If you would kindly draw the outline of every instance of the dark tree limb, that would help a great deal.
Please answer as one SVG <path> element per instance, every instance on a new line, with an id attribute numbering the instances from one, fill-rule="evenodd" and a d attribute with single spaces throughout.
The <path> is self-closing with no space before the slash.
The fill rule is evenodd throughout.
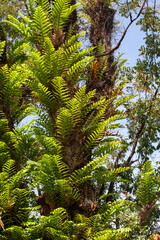
<path id="1" fill-rule="evenodd" d="M 132 24 L 134 22 L 138 19 L 142 12 L 145 4 L 146 2 L 146 0 L 144 0 L 144 1 L 140 9 L 138 14 L 137 15 L 133 20 L 131 14 L 130 17 L 130 22 L 123 33 L 119 41 L 116 46 L 109 51 L 105 53 L 98 55 L 96 55 L 97 58 L 102 57 L 108 55 L 109 55 L 119 48 L 129 28 Z"/>

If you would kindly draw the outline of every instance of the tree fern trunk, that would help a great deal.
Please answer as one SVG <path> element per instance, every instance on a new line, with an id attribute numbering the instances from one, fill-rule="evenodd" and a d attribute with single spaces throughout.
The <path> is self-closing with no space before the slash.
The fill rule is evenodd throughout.
<path id="1" fill-rule="evenodd" d="M 89 33 L 89 38 L 92 45 L 92 46 L 96 47 L 94 53 L 96 57 L 98 54 L 98 46 L 101 44 L 104 48 L 105 53 L 110 51 L 112 46 L 111 39 L 113 31 L 115 10 L 108 7 L 106 3 L 105 4 L 103 0 L 98 0 L 94 1 L 94 3 L 90 0 L 88 0 L 88 6 L 89 7 L 84 10 L 86 14 L 90 17 L 91 21 Z M 113 76 L 115 72 L 115 67 L 111 65 L 113 64 L 114 58 L 112 54 L 109 55 L 105 57 L 106 65 L 103 75 L 95 78 L 92 74 L 92 78 L 87 80 L 87 92 L 96 88 L 97 90 L 97 96 L 98 100 L 101 96 L 105 96 L 108 98 L 111 96 L 114 85 L 114 81 Z M 97 58 L 97 68 L 100 68 L 99 69 L 93 71 L 101 71 L 100 67 L 100 60 L 101 59 Z"/>

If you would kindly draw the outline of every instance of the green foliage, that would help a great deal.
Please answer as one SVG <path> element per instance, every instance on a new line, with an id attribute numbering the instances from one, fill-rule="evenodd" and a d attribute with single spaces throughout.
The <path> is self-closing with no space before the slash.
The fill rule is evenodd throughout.
<path id="1" fill-rule="evenodd" d="M 7 20 L 5 21 L 15 28 L 19 31 L 21 32 L 21 34 L 27 38 L 27 40 L 33 43 L 36 43 L 41 49 L 43 45 L 46 37 L 50 37 L 55 45 L 57 44 L 61 37 L 63 40 L 63 34 L 62 30 L 66 24 L 70 14 L 75 10 L 78 5 L 78 4 L 74 5 L 70 5 L 71 0 L 59 0 L 55 1 L 51 9 L 50 5 L 49 5 L 48 1 L 44 0 L 45 1 L 30 1 L 29 4 L 31 13 L 30 14 L 31 20 L 30 18 L 23 15 L 22 13 L 20 14 L 26 24 L 23 23 L 18 20 L 14 17 L 10 15 L 8 17 L 9 21 Z M 52 30 L 54 27 L 54 34 L 52 37 Z"/>
<path id="2" fill-rule="evenodd" d="M 126 60 L 121 59 L 121 54 L 110 66 L 111 56 L 96 59 L 94 55 L 95 47 L 84 48 L 84 43 L 82 39 L 84 32 L 73 33 L 72 28 L 68 33 L 66 29 L 79 4 L 74 5 L 72 0 L 57 0 L 53 1 L 43 0 L 28 0 L 27 15 L 22 11 L 19 18 L 10 15 L 6 21 L 19 32 L 24 39 L 16 43 L 8 59 L 14 60 L 6 64 L 2 65 L 0 71 L 0 203 L 2 221 L 0 225 L 3 229 L 3 223 L 6 230 L 0 232 L 0 239 L 47 240 L 53 239 L 78 240 L 103 240 L 146 239 L 150 233 L 152 226 L 147 229 L 141 227 L 137 220 L 139 215 L 150 202 L 156 204 L 158 188 L 158 182 L 150 161 L 145 161 L 154 148 L 146 143 L 155 141 L 158 137 L 150 135 L 158 132 L 159 125 L 154 124 L 155 114 L 151 110 L 154 105 L 159 109 L 159 103 L 154 94 L 149 92 L 152 87 L 156 89 L 158 82 L 158 76 L 152 71 L 156 68 L 152 61 L 139 61 L 137 66 L 134 70 L 119 74 Z M 103 77 L 108 66 L 116 69 L 109 80 L 113 90 L 111 99 L 96 90 L 88 91 L 86 81 L 92 81 Z M 131 167 L 136 161 L 131 162 L 130 158 L 125 162 L 125 152 L 132 143 L 135 147 L 140 137 L 138 149 L 145 163 L 142 168 L 138 179 L 133 179 L 133 175 L 137 168 L 141 168 L 143 161 L 137 166 Z M 152 96 L 148 102 L 140 99 L 135 103 L 130 104 L 133 95 L 129 96 L 122 91 L 134 77 L 136 87 L 140 83 L 141 88 L 138 93 L 144 90 Z M 138 1 L 121 3 L 119 11 L 123 16 L 132 18 L 130 11 L 137 12 Z M 146 40 L 148 49 L 141 49 L 142 55 L 147 53 L 148 58 L 158 57 L 158 43 L 152 48 L 154 41 L 149 34 Z M 121 121 L 128 116 L 130 142 L 122 138 L 118 131 L 122 126 Z M 139 136 L 137 132 L 144 122 L 146 128 L 153 124 L 156 129 L 146 131 Z M 103 1 L 99 4 L 107 9 L 114 3 L 119 5 L 119 1 Z M 97 52 L 102 55 L 106 50 L 100 41 Z M 21 120 L 26 121 L 25 116 L 32 118 L 31 122 L 20 127 Z M 6 41 L 1 41 L 0 46 L 0 57 L 2 56 Z M 143 76 L 143 69 L 148 76 L 153 78 L 146 82 Z M 83 7 L 92 6 L 91 2 L 83 1 Z M 97 63 L 100 67 L 94 76 L 92 74 Z M 120 106 L 126 104 L 128 111 L 120 110 Z M 155 18 L 154 27 L 158 25 L 159 19 Z M 143 27 L 148 21 L 144 15 Z M 47 215 L 39 217 L 39 208 L 42 215 Z M 150 212 L 156 212 L 156 206 Z M 158 27 L 154 30 L 158 32 Z M 29 95 L 25 94 L 29 90 Z M 134 147 L 131 152 L 135 152 Z"/>
<path id="3" fill-rule="evenodd" d="M 55 29 L 55 31 L 60 31 L 62 27 L 63 28 L 66 23 L 67 25 L 67 21 L 70 15 L 79 5 L 80 4 L 72 5 L 70 7 L 71 0 L 56 0 L 54 3 L 52 10 L 52 19 Z"/>
<path id="4" fill-rule="evenodd" d="M 137 194 L 139 202 L 142 206 L 146 206 L 150 201 L 156 200 L 156 194 L 158 191 L 158 185 L 155 178 L 155 174 L 154 170 L 151 165 L 151 162 L 149 161 L 147 161 L 144 165 L 141 171 L 140 176 L 138 183 Z"/>
<path id="5" fill-rule="evenodd" d="M 20 224 L 27 219 L 28 215 L 27 211 L 23 210 L 26 206 L 26 198 L 28 194 L 28 190 L 26 189 L 20 189 L 19 187 L 21 183 L 26 177 L 27 176 L 30 169 L 27 167 L 16 173 L 16 165 L 14 160 L 8 160 L 3 166 L 3 168 L 0 174 L 0 208 L 4 216 L 2 217 L 4 224 L 5 227 L 11 224 L 17 223 L 18 225 Z"/>

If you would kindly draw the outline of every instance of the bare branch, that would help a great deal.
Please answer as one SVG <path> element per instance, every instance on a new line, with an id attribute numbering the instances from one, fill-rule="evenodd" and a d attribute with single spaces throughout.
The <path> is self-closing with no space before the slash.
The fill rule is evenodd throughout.
<path id="1" fill-rule="evenodd" d="M 136 136 L 134 140 L 133 141 L 132 151 L 131 152 L 127 160 L 128 164 L 129 163 L 135 152 L 136 147 L 138 142 L 139 137 L 142 135 L 143 130 L 145 126 L 146 120 L 143 120 L 139 129 L 136 134 Z M 156 97 L 158 92 L 159 87 L 158 86 L 153 97 L 151 100 L 148 113 L 150 116 L 151 107 L 152 109 L 152 104 Z"/>
<path id="2" fill-rule="evenodd" d="M 146 0 L 144 0 L 144 1 L 140 9 L 138 14 L 137 15 L 133 20 L 131 16 L 130 17 L 130 22 L 123 33 L 122 36 L 116 46 L 108 52 L 98 55 L 96 55 L 97 58 L 102 57 L 108 55 L 112 53 L 120 47 L 121 43 L 123 40 L 129 28 L 132 24 L 132 23 L 138 19 L 142 12 L 145 4 L 146 2 Z"/>

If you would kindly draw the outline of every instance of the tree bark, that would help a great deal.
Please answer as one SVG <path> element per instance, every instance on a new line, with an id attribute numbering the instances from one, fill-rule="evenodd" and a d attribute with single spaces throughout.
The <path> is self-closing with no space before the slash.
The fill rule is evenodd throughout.
<path id="1" fill-rule="evenodd" d="M 94 51 L 94 56 L 98 55 L 98 50 L 97 46 L 102 45 L 104 49 L 105 53 L 106 52 L 110 51 L 112 46 L 112 42 L 111 42 L 114 24 L 114 20 L 115 10 L 111 8 L 108 7 L 106 3 L 103 2 L 105 1 L 99 0 L 94 1 L 88 0 L 87 1 L 87 6 L 84 10 L 85 14 L 89 16 L 91 20 L 89 32 L 89 39 L 93 47 L 96 47 Z M 99 100 L 101 96 L 106 96 L 107 100 L 112 94 L 112 91 L 114 86 L 115 80 L 113 77 L 114 74 L 116 69 L 114 65 L 113 67 L 112 65 L 114 61 L 114 58 L 112 54 L 109 55 L 104 57 L 105 66 L 101 64 L 100 58 L 97 58 L 97 66 L 96 64 L 97 69 L 94 69 L 91 77 L 92 78 L 87 80 L 87 92 L 96 88 L 97 90 L 97 95 L 96 93 L 97 100 Z M 105 69 L 102 75 L 100 73 L 103 71 L 101 70 L 105 67 Z M 94 75 L 96 70 L 99 74 L 96 74 L 96 78 Z"/>

